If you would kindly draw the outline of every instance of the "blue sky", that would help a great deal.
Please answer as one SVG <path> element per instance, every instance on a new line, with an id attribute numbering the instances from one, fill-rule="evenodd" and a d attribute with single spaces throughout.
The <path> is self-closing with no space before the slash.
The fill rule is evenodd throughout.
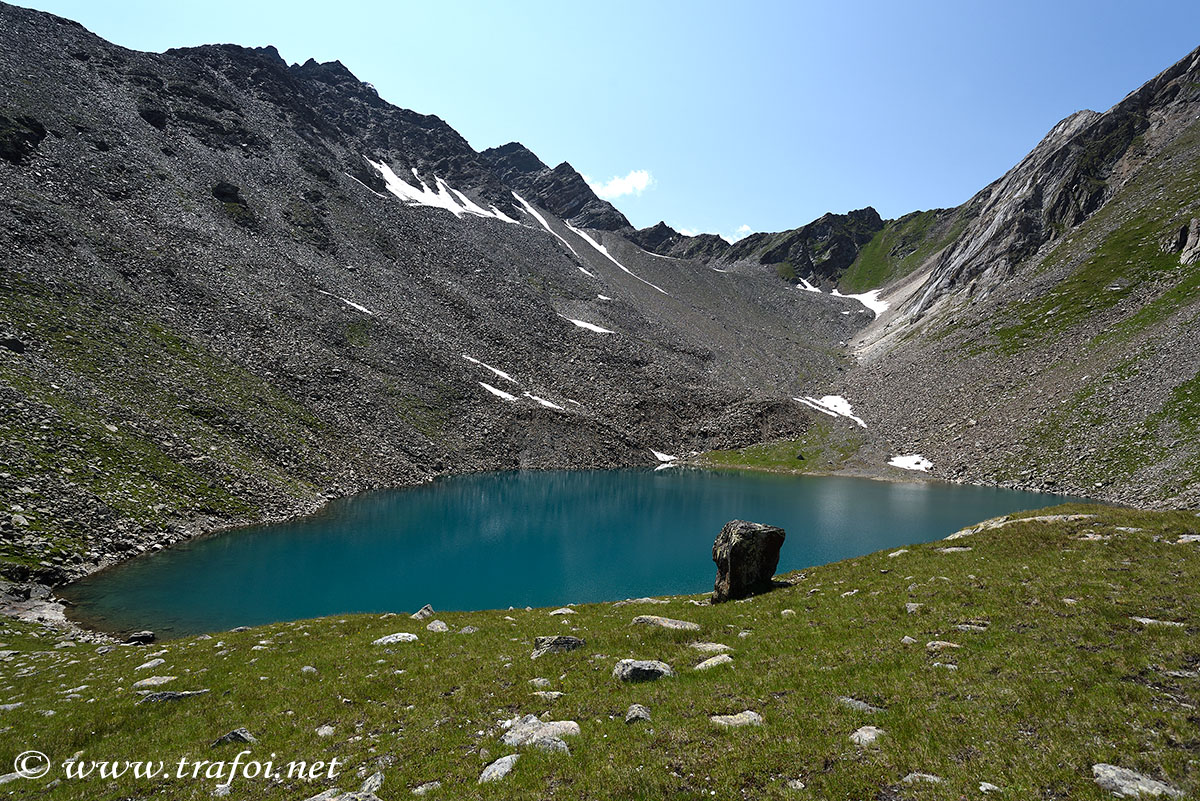
<path id="1" fill-rule="evenodd" d="M 620 176 L 613 201 L 639 228 L 663 220 L 678 228 L 725 234 L 796 227 L 825 213 L 874 205 L 884 217 L 962 202 L 1013 165 L 1060 119 L 1081 108 L 1104 109 L 1200 45 L 1200 4 L 1192 0 L 1075 0 L 760 2 L 739 3 L 607 0 L 603 3 L 344 0 L 339 2 L 20 0 L 20 4 L 67 16 L 125 47 L 152 51 L 203 43 L 274 44 L 288 61 L 339 59 L 394 104 L 444 118 L 479 149 L 518 139 L 552 166 L 565 159 L 600 185 Z"/>

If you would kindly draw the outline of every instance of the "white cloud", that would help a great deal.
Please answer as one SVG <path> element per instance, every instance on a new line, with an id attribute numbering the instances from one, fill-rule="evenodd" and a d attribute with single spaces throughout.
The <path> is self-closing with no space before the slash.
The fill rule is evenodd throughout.
<path id="1" fill-rule="evenodd" d="M 696 236 L 699 232 L 697 230 L 688 228 L 677 228 L 679 233 L 685 236 L 692 237 Z"/>
<path id="2" fill-rule="evenodd" d="M 610 200 L 627 195 L 639 195 L 654 183 L 653 178 L 650 172 L 646 170 L 633 170 L 623 177 L 615 176 L 605 183 L 595 181 L 586 175 L 582 176 L 595 193 L 602 199 Z"/>

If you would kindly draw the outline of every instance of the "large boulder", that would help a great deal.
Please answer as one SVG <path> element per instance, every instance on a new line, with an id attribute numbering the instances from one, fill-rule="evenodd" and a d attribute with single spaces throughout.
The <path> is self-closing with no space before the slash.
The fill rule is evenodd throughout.
<path id="1" fill-rule="evenodd" d="M 786 536 L 785 531 L 779 527 L 739 520 L 733 520 L 726 524 L 714 542 L 712 557 L 717 566 L 717 573 L 712 600 L 713 604 L 744 597 L 769 589 L 779 560 L 780 550 Z"/>

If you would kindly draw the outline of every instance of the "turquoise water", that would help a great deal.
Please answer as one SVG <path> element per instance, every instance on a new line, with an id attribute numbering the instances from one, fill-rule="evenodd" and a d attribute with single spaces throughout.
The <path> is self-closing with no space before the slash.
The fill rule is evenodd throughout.
<path id="1" fill-rule="evenodd" d="M 1070 501 L 1063 496 L 944 484 L 894 483 L 841 477 L 797 476 L 674 469 L 487 473 L 452 477 L 419 487 L 370 493 L 333 502 L 319 514 L 283 524 L 249 528 L 189 542 L 103 571 L 65 589 L 76 618 L 108 630 L 151 629 L 163 635 L 182 635 L 285 620 L 354 612 L 413 611 L 429 602 L 439 611 L 555 605 L 710 590 L 715 573 L 710 546 L 725 521 L 738 518 L 782 526 L 788 531 L 778 570 L 783 572 L 911 543 L 932 541 L 988 517 Z"/>

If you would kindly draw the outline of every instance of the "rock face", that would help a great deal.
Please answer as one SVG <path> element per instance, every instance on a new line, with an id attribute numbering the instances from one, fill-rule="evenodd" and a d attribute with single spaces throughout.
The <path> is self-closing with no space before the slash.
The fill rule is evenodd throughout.
<path id="1" fill-rule="evenodd" d="M 778 527 L 734 519 L 725 525 L 713 545 L 712 557 L 717 566 L 717 573 L 712 600 L 714 604 L 740 598 L 769 589 L 779 560 L 780 549 L 785 539 L 785 531 Z"/>

